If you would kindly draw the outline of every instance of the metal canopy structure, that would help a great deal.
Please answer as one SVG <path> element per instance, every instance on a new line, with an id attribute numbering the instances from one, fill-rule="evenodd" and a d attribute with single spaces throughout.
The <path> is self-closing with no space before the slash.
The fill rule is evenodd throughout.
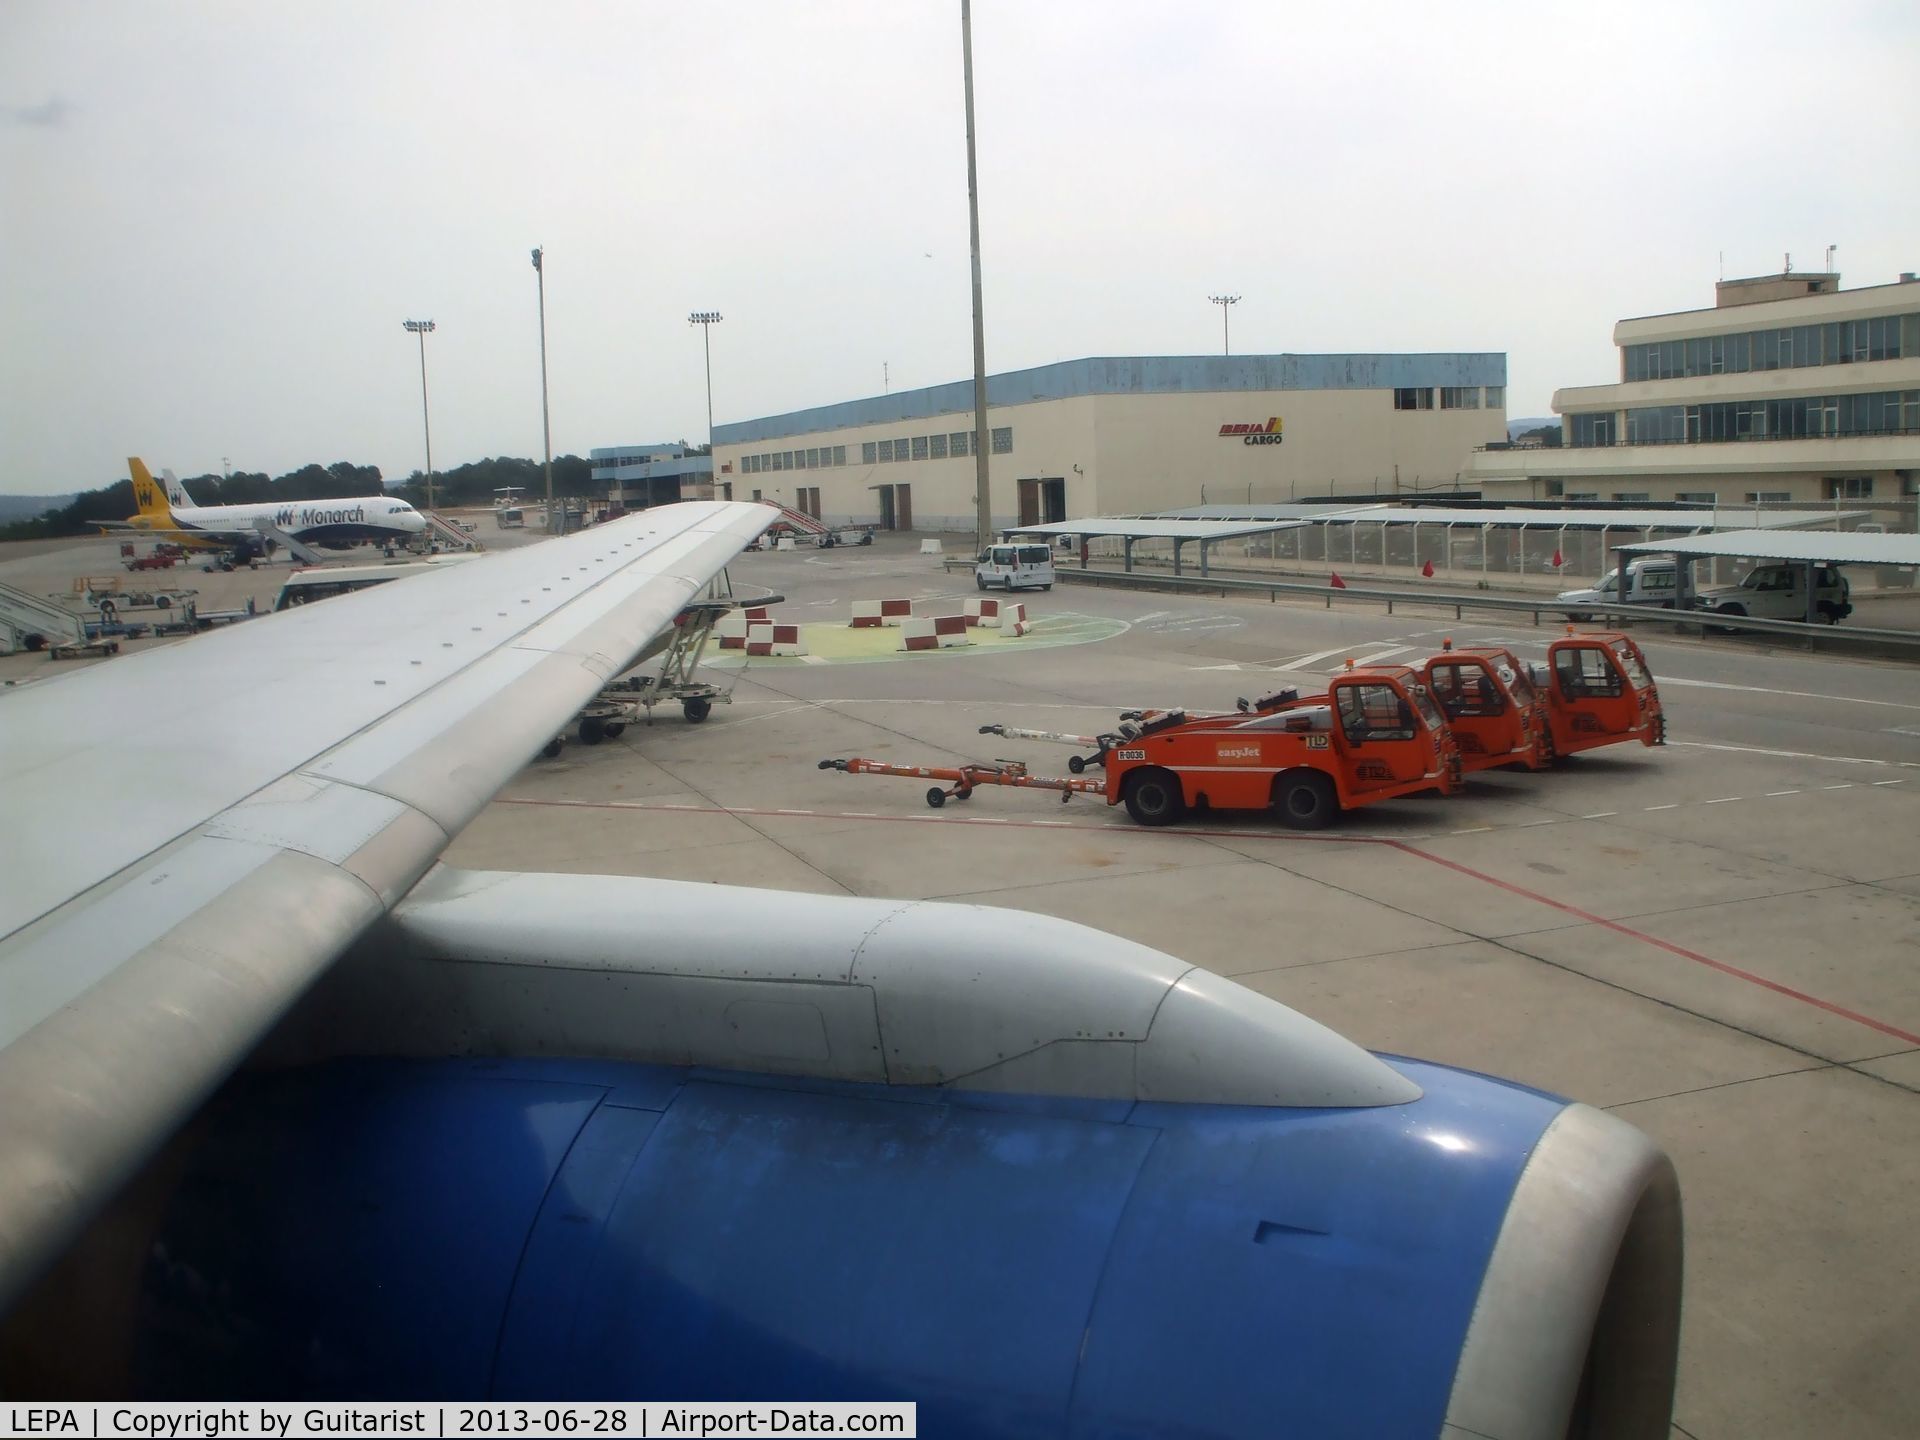
<path id="1" fill-rule="evenodd" d="M 1819 598 L 1814 574 L 1818 566 L 1851 564 L 1897 566 L 1920 566 L 1920 534 L 1751 529 L 1617 546 L 1618 566 L 1623 572 L 1631 556 L 1654 554 L 1673 555 L 1678 571 L 1676 590 L 1683 608 L 1691 609 L 1691 567 L 1702 558 L 1729 558 L 1784 562 L 1799 566 L 1803 572 L 1806 600 L 1805 623 L 1814 624 L 1819 620 Z"/>
<path id="2" fill-rule="evenodd" d="M 1208 574 L 1208 547 L 1215 542 L 1293 528 L 1306 522 L 1298 520 L 1237 521 L 1147 517 L 1100 517 L 1083 520 L 1054 522 L 1007 528 L 1003 533 L 1008 536 L 1051 537 L 1064 535 L 1090 539 L 1121 539 L 1124 543 L 1124 570 L 1133 570 L 1133 546 L 1139 540 L 1172 541 L 1174 575 L 1182 572 L 1182 546 L 1189 541 L 1200 542 L 1200 574 Z"/>
<path id="3" fill-rule="evenodd" d="M 1834 524 L 1864 518 L 1864 512 L 1821 509 L 1766 511 L 1745 507 L 1727 509 L 1466 507 L 1374 504 L 1348 507 L 1300 504 L 1265 506 L 1208 506 L 1169 511 L 1156 518 L 1187 518 L 1211 520 L 1296 520 L 1317 524 L 1346 524 L 1515 526 L 1545 529 L 1694 530 L 1765 529 Z"/>
<path id="4" fill-rule="evenodd" d="M 1888 534 L 1858 531 L 1781 531 L 1750 529 L 1652 542 L 1639 542 L 1615 548 L 1627 554 L 1669 554 L 1684 557 L 1718 557 L 1810 563 L 1900 566 L 1920 566 L 1920 535 L 1905 533 Z"/>

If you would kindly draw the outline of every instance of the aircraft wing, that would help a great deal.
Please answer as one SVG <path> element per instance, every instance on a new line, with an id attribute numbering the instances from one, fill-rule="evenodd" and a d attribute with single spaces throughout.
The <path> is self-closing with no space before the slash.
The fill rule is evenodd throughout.
<path id="1" fill-rule="evenodd" d="M 276 615 L 31 686 L 0 699 L 0 781 L 17 839 L 0 877 L 0 1309 L 9 1302 L 184 1120 L 354 938 L 405 893 L 494 794 L 610 679 L 622 671 L 777 513 L 757 504 L 697 502 L 657 508 L 589 531 Z"/>

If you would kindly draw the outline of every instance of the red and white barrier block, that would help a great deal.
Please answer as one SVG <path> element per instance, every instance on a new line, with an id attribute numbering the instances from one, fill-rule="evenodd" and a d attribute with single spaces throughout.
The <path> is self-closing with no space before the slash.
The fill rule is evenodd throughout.
<path id="1" fill-rule="evenodd" d="M 745 648 L 749 656 L 799 656 L 808 653 L 798 624 L 763 622 L 753 623 L 748 630 Z"/>
<path id="2" fill-rule="evenodd" d="M 1000 629 L 1004 633 L 1016 636 L 1025 634 L 1028 629 L 1024 604 L 993 598 L 979 598 L 964 600 L 966 622 L 970 626 Z"/>
<path id="3" fill-rule="evenodd" d="M 885 599 L 868 601 L 856 600 L 852 602 L 851 628 L 872 628 L 884 626 L 900 626 L 912 617 L 912 601 L 908 599 Z"/>
<path id="4" fill-rule="evenodd" d="M 901 650 L 912 651 L 972 645 L 967 615 L 909 618 L 903 623 Z"/>
<path id="5" fill-rule="evenodd" d="M 714 631 L 720 649 L 745 649 L 750 626 L 757 623 L 768 623 L 771 618 L 766 607 L 754 607 L 730 610 L 716 621 Z"/>

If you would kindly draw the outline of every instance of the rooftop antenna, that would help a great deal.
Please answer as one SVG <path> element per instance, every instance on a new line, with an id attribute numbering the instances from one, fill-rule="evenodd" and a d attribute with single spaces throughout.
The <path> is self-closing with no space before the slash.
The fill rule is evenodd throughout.
<path id="1" fill-rule="evenodd" d="M 1783 274 L 1792 274 L 1792 265 L 1790 251 L 1784 256 L 1784 265 Z"/>
<path id="2" fill-rule="evenodd" d="M 1833 273 L 1834 258 L 1837 248 L 1837 244 L 1830 244 L 1826 249 L 1826 263 L 1825 268 L 1827 273 Z"/>
<path id="3" fill-rule="evenodd" d="M 888 362 L 883 361 L 883 393 L 890 393 L 890 371 Z"/>
<path id="4" fill-rule="evenodd" d="M 1724 250 L 1718 251 L 1719 263 L 1719 268 L 1718 279 L 1724 282 Z"/>

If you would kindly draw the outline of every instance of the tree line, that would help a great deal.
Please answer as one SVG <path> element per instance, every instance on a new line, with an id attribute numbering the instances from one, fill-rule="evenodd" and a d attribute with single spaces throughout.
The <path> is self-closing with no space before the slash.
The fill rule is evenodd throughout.
<path id="1" fill-rule="evenodd" d="M 424 473 L 416 470 L 406 480 L 387 485 L 378 466 L 339 461 L 329 465 L 309 464 L 279 476 L 243 471 L 182 477 L 189 495 L 201 506 L 352 498 L 383 492 L 424 507 L 428 496 Z M 542 461 L 496 456 L 434 473 L 434 503 L 443 508 L 492 504 L 495 490 L 517 485 L 529 501 L 545 497 L 545 479 Z M 84 493 L 36 518 L 0 526 L 0 540 L 46 539 L 90 534 L 100 520 L 125 521 L 138 511 L 129 478 Z M 553 460 L 554 494 L 571 499 L 591 494 L 591 462 L 568 454 Z"/>

